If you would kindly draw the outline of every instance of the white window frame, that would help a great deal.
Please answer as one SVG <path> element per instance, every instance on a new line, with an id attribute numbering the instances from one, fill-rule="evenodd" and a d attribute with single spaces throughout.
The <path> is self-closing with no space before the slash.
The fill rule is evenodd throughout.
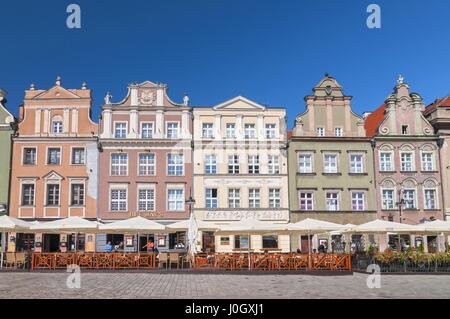
<path id="1" fill-rule="evenodd" d="M 226 138 L 229 139 L 235 139 L 236 137 L 236 124 L 234 123 L 226 123 Z"/>
<path id="2" fill-rule="evenodd" d="M 184 212 L 185 210 L 185 197 L 184 193 L 185 191 L 184 187 L 180 186 L 167 186 L 166 193 L 166 199 L 167 211 L 170 212 Z M 170 191 L 181 191 L 181 199 L 176 198 L 173 200 L 175 205 L 175 209 L 170 209 L 170 205 L 171 199 L 170 201 L 169 195 Z M 177 210 L 178 204 L 181 204 L 181 208 Z"/>
<path id="3" fill-rule="evenodd" d="M 260 163 L 260 159 L 259 155 L 248 155 L 248 167 L 247 165 L 248 174 L 255 175 L 256 175 L 260 174 L 261 170 Z M 252 170 L 249 168 L 252 167 Z M 256 158 L 256 162 L 255 160 Z"/>
<path id="4" fill-rule="evenodd" d="M 204 122 L 206 123 L 202 123 L 202 138 L 205 139 L 214 139 L 214 124 L 209 122 Z"/>
<path id="5" fill-rule="evenodd" d="M 111 185 L 109 189 L 109 211 L 114 213 L 119 212 L 127 212 L 128 210 L 128 189 L 127 185 Z M 118 196 L 117 200 L 113 200 L 117 202 L 117 210 L 113 210 L 113 203 L 112 192 L 114 191 L 118 191 Z M 120 203 L 125 203 L 125 209 L 121 209 L 120 205 L 122 204 Z M 121 193 L 125 192 L 125 199 L 121 198 Z"/>
<path id="6" fill-rule="evenodd" d="M 268 173 L 272 175 L 280 174 L 280 157 L 281 156 L 269 154 L 271 155 L 268 155 Z"/>
<path id="7" fill-rule="evenodd" d="M 166 138 L 169 139 L 179 139 L 180 137 L 180 122 L 178 121 L 167 121 L 166 124 Z M 170 137 L 169 134 L 169 126 L 173 124 L 176 124 L 176 130 L 170 129 L 172 133 L 175 132 L 176 132 L 176 136 Z"/>
<path id="8" fill-rule="evenodd" d="M 138 184 L 137 191 L 137 210 L 140 212 L 152 212 L 156 211 L 156 189 L 154 185 L 152 185 Z M 140 196 L 140 191 L 153 191 L 153 199 L 149 199 L 146 195 L 146 198 L 142 200 Z M 153 206 L 153 209 L 149 209 L 141 210 L 141 201 L 145 202 L 145 207 L 148 208 L 148 206 Z"/>
<path id="9" fill-rule="evenodd" d="M 34 179 L 33 181 L 27 180 L 23 180 L 20 184 L 20 207 L 35 207 L 36 205 L 36 183 Z M 23 193 L 25 184 L 26 185 L 33 185 L 33 191 L 32 204 L 30 205 L 24 205 L 23 198 L 24 194 Z"/>
<path id="10" fill-rule="evenodd" d="M 22 147 L 22 165 L 25 166 L 35 166 L 37 165 L 37 161 L 38 157 L 37 158 L 38 152 L 38 148 L 34 146 L 26 146 Z M 34 163 L 32 164 L 25 164 L 25 150 L 27 149 L 34 149 Z"/>
<path id="11" fill-rule="evenodd" d="M 351 205 L 352 211 L 363 211 L 366 209 L 366 205 L 365 201 L 366 199 L 366 195 L 364 191 L 360 191 L 356 190 L 355 191 L 351 191 Z M 362 198 L 354 198 L 354 195 L 362 195 Z M 356 208 L 354 208 L 354 203 L 356 200 Z"/>
<path id="12" fill-rule="evenodd" d="M 394 154 L 392 151 L 380 151 L 379 154 L 379 168 L 381 172 L 390 172 L 395 171 L 395 167 Z M 385 161 L 384 162 L 382 155 L 385 154 L 389 154 L 390 160 L 389 162 Z M 390 169 L 391 170 L 386 169 L 387 167 L 387 163 L 389 163 Z"/>
<path id="13" fill-rule="evenodd" d="M 229 188 L 228 191 L 228 208 L 241 208 L 241 189 L 239 188 Z"/>
<path id="14" fill-rule="evenodd" d="M 48 146 L 46 149 L 46 165 L 53 166 L 58 166 L 62 165 L 63 156 L 62 147 L 58 146 Z M 49 161 L 49 156 L 50 158 L 49 150 L 52 149 L 59 149 L 59 163 L 57 164 L 50 164 Z"/>
<path id="15" fill-rule="evenodd" d="M 415 170 L 415 155 L 413 151 L 401 151 L 400 154 L 400 166 L 401 172 L 414 172 Z M 407 155 L 405 154 L 410 154 L 411 156 L 410 170 L 405 170 L 404 168 L 403 155 Z"/>
<path id="16" fill-rule="evenodd" d="M 72 207 L 85 207 L 86 205 L 86 196 L 87 194 L 86 189 L 86 185 L 85 180 L 71 180 L 69 184 L 70 189 L 69 190 L 70 194 L 69 195 L 69 206 Z M 83 203 L 81 204 L 74 204 L 72 203 L 73 189 L 73 185 L 82 185 L 83 187 Z"/>
<path id="17" fill-rule="evenodd" d="M 217 187 L 211 187 L 213 188 L 208 187 L 206 188 L 205 189 L 205 208 L 208 209 L 217 209 L 218 207 L 219 199 L 218 201 L 219 194 L 218 196 L 219 191 Z M 215 190 L 216 195 L 214 198 L 213 193 Z"/>
<path id="18" fill-rule="evenodd" d="M 325 193 L 325 200 L 326 210 L 329 211 L 339 211 L 340 209 L 340 192 L 335 190 L 327 190 Z M 336 195 L 335 198 L 329 198 L 329 195 Z M 330 201 L 335 201 L 335 204 L 334 204 Z"/>
<path id="19" fill-rule="evenodd" d="M 205 154 L 204 165 L 204 170 L 206 175 L 216 175 L 217 173 L 217 155 L 215 154 Z"/>
<path id="20" fill-rule="evenodd" d="M 299 209 L 302 211 L 313 211 L 315 206 L 315 200 L 314 202 L 315 196 L 314 191 L 306 190 L 299 190 L 298 193 L 299 205 Z M 310 195 L 310 198 L 304 198 L 302 199 L 302 194 L 309 195 Z M 304 200 L 305 202 L 305 208 L 307 209 L 302 209 L 302 200 Z M 309 202 L 310 204 L 310 209 L 309 206 Z"/>
<path id="21" fill-rule="evenodd" d="M 56 120 L 52 120 L 52 134 L 62 134 L 64 131 L 64 124 L 62 120 L 58 119 Z M 58 127 L 54 126 L 58 123 L 59 124 Z"/>
<path id="22" fill-rule="evenodd" d="M 269 198 L 269 203 L 268 207 L 271 208 L 281 208 L 281 189 L 279 188 L 269 188 L 268 193 L 269 193 L 268 200 Z"/>
<path id="23" fill-rule="evenodd" d="M 185 167 L 184 160 L 184 154 L 172 153 L 167 153 L 166 159 L 167 175 L 168 176 L 184 176 Z M 178 162 L 178 160 L 175 160 L 174 163 L 169 163 L 169 160 L 171 156 L 175 156 L 177 159 L 181 158 L 181 163 Z M 174 174 L 170 174 L 170 168 L 173 167 L 173 170 Z M 181 174 L 179 173 L 179 169 L 181 166 Z"/>
<path id="24" fill-rule="evenodd" d="M 276 139 L 277 137 L 276 130 L 276 124 L 274 123 L 268 123 L 266 124 L 265 125 L 265 138 L 268 139 Z"/>
<path id="25" fill-rule="evenodd" d="M 232 154 L 234 155 L 228 155 L 228 162 L 227 166 L 228 170 L 228 174 L 232 174 L 235 175 L 240 174 L 241 170 L 240 165 L 240 156 L 236 154 Z M 230 169 L 231 167 L 231 171 L 230 173 Z M 237 159 L 237 164 L 236 162 Z M 231 162 L 230 160 L 231 158 Z M 237 171 L 236 169 L 237 167 Z"/>
<path id="26" fill-rule="evenodd" d="M 256 129 L 256 124 L 252 123 L 245 123 L 244 126 L 244 138 L 248 140 L 251 139 L 255 139 L 257 138 Z"/>
<path id="27" fill-rule="evenodd" d="M 339 168 L 338 170 L 339 164 L 339 155 L 336 153 L 324 153 L 323 156 L 323 169 L 324 173 L 331 174 L 335 174 L 339 172 Z M 332 163 L 328 161 L 325 159 L 329 156 L 334 156 L 335 158 L 335 168 L 334 170 L 330 169 L 332 168 L 331 166 L 327 167 L 327 163 Z"/>
<path id="28" fill-rule="evenodd" d="M 128 168 L 129 158 L 128 153 L 119 153 L 115 152 L 110 154 L 110 176 L 128 176 L 129 169 Z M 113 156 L 115 156 L 116 155 L 121 156 L 125 156 L 126 162 L 127 163 L 121 163 L 122 159 L 119 160 L 119 163 L 114 164 L 113 161 Z M 115 164 L 117 167 L 117 174 L 113 174 L 113 168 Z M 124 168 L 125 168 L 125 173 L 123 174 L 120 170 Z"/>
<path id="29" fill-rule="evenodd" d="M 86 161 L 87 155 L 86 147 L 80 146 L 72 146 L 71 148 L 70 161 L 71 165 L 75 165 L 78 166 L 82 165 L 86 165 Z M 80 150 L 83 149 L 83 155 L 82 162 L 80 163 L 74 163 L 74 151 L 76 150 Z"/>
<path id="30" fill-rule="evenodd" d="M 422 151 L 421 154 L 421 170 L 424 172 L 430 172 L 435 171 L 435 156 L 433 151 Z M 424 161 L 424 155 L 429 155 L 431 156 L 431 160 L 430 162 L 426 161 Z M 426 169 L 425 164 L 431 164 L 431 169 Z"/>
<path id="31" fill-rule="evenodd" d="M 396 206 L 396 190 L 395 188 L 383 187 L 380 190 L 381 202 L 382 210 L 394 210 Z M 392 198 L 393 199 L 389 199 L 390 202 L 392 200 L 392 206 L 387 206 L 386 203 L 387 201 L 384 196 L 384 191 L 387 191 L 392 192 Z"/>
<path id="32" fill-rule="evenodd" d="M 140 123 L 140 133 L 141 139 L 153 139 L 154 137 L 154 132 L 155 134 L 154 127 L 154 122 L 150 121 L 144 121 Z M 151 129 L 150 130 L 146 129 L 145 131 L 150 132 L 151 132 L 151 136 L 150 137 L 146 136 L 144 136 L 144 129 L 144 125 L 150 125 Z"/>
<path id="33" fill-rule="evenodd" d="M 365 158 L 364 154 L 358 153 L 349 153 L 350 173 L 355 174 L 361 174 L 365 173 Z M 354 169 L 358 167 L 358 165 L 353 165 L 352 157 L 357 156 L 361 157 L 360 166 L 360 171 Z"/>
<path id="34" fill-rule="evenodd" d="M 344 132 L 342 127 L 335 127 L 334 130 L 335 137 L 342 137 L 344 136 Z"/>
<path id="35" fill-rule="evenodd" d="M 402 195 L 404 199 L 405 203 L 404 208 L 405 206 L 405 210 L 414 210 L 418 208 L 417 201 L 417 189 L 415 188 L 406 188 L 402 190 Z M 408 206 L 407 202 L 411 200 L 407 199 L 407 192 L 412 192 L 413 195 L 414 193 L 413 203 L 413 207 L 408 207 Z"/>
<path id="36" fill-rule="evenodd" d="M 142 152 L 137 154 L 137 168 L 138 168 L 137 172 L 139 176 L 155 176 L 156 174 L 156 153 Z M 149 156 L 153 156 L 153 163 L 149 163 L 146 161 L 145 163 L 141 163 L 141 155 Z M 144 169 L 147 173 L 142 175 L 141 168 L 145 168 Z"/>
<path id="37" fill-rule="evenodd" d="M 424 209 L 427 210 L 434 210 L 439 209 L 438 200 L 438 195 L 437 188 L 435 187 L 433 188 L 424 188 L 423 191 Z M 426 193 L 428 192 L 430 191 L 434 192 L 434 207 L 429 207 L 427 198 Z"/>
<path id="38" fill-rule="evenodd" d="M 45 206 L 48 207 L 60 207 L 61 205 L 61 184 L 59 180 L 58 181 L 54 181 L 50 180 L 45 182 Z M 49 204 L 49 186 L 57 186 L 58 188 L 58 198 L 57 204 Z"/>
<path id="39" fill-rule="evenodd" d="M 128 122 L 126 121 L 114 121 L 114 138 L 117 139 L 122 139 L 127 138 L 128 134 Z M 118 136 L 117 134 L 119 130 L 122 134 L 124 129 L 125 131 L 125 136 Z M 117 125 L 121 124 L 119 125 L 125 124 L 125 128 L 121 127 L 123 128 L 118 129 L 117 126 Z"/>
<path id="40" fill-rule="evenodd" d="M 261 189 L 259 188 L 249 188 L 248 191 L 249 196 L 248 197 L 248 207 L 251 208 L 260 208 L 261 206 Z"/>
<path id="41" fill-rule="evenodd" d="M 298 159 L 298 169 L 299 173 L 304 174 L 309 174 L 314 172 L 314 158 L 313 154 L 309 153 L 304 153 L 300 152 L 297 157 Z M 303 157 L 309 157 L 309 168 L 306 164 L 308 164 L 307 162 L 302 162 L 301 158 Z"/>
<path id="42" fill-rule="evenodd" d="M 325 128 L 323 127 L 317 127 L 316 130 L 316 135 L 319 137 L 324 137 L 325 135 Z"/>

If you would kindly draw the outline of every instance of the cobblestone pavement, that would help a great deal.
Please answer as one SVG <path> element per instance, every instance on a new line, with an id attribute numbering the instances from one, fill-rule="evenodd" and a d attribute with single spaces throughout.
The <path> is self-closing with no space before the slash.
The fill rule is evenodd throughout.
<path id="1" fill-rule="evenodd" d="M 444 275 L 381 275 L 381 289 L 368 289 L 366 283 L 368 275 L 358 273 L 342 276 L 323 276 L 299 274 L 238 274 L 146 273 L 119 273 L 87 272 L 81 274 L 81 289 L 67 289 L 66 280 L 70 274 L 60 272 L 56 273 L 10 273 L 0 273 L 0 298 L 86 298 L 90 299 L 99 298 L 171 298 L 178 299 L 215 298 L 235 298 L 239 299 L 258 298 L 266 299 L 285 298 L 450 298 L 450 276 Z"/>

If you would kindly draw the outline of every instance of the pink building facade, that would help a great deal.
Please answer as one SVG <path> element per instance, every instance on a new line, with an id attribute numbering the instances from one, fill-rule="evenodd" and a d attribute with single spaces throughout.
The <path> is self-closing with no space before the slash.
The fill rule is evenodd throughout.
<path id="1" fill-rule="evenodd" d="M 416 93 L 410 93 L 408 85 L 400 77 L 393 93 L 388 97 L 383 105 L 366 118 L 366 132 L 373 137 L 375 174 L 376 178 L 376 193 L 379 218 L 409 224 L 419 224 L 437 219 L 444 220 L 443 205 L 443 198 L 440 168 L 440 141 L 432 126 L 423 115 L 425 108 L 422 98 Z"/>
<path id="2" fill-rule="evenodd" d="M 103 198 L 98 205 L 98 217 L 106 222 L 140 216 L 166 224 L 189 218 L 189 208 L 185 202 L 191 196 L 192 174 L 192 117 L 187 95 L 181 105 L 171 101 L 167 94 L 167 86 L 146 81 L 140 84 L 133 84 L 128 87 L 128 94 L 122 102 L 112 103 L 110 94 L 105 99 L 100 124 L 100 142 L 99 195 Z M 162 238 L 148 234 L 139 241 L 144 244 L 151 239 L 163 249 L 185 241 L 183 234 Z"/>

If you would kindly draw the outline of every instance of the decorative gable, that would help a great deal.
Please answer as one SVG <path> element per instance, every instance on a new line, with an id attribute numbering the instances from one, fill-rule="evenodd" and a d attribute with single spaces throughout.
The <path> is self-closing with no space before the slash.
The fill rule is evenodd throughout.
<path id="1" fill-rule="evenodd" d="M 42 177 L 43 179 L 49 181 L 47 180 L 59 181 L 64 180 L 64 177 L 56 172 L 57 171 L 51 171 Z"/>
<path id="2" fill-rule="evenodd" d="M 248 99 L 242 96 L 238 96 L 236 97 L 231 99 L 227 101 L 213 107 L 214 110 L 246 110 L 244 111 L 253 110 L 258 110 L 258 111 L 267 109 L 266 108 L 266 107 Z"/>

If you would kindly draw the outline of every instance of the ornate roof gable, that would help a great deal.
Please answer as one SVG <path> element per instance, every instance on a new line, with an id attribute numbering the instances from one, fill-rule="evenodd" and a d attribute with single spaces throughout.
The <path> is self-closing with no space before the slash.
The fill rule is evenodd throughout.
<path id="1" fill-rule="evenodd" d="M 266 109 L 266 107 L 262 105 L 248 99 L 242 96 L 238 96 L 236 97 L 231 99 L 217 105 L 212 108 L 215 110 L 239 110 L 248 111 L 255 110 L 262 111 Z"/>

